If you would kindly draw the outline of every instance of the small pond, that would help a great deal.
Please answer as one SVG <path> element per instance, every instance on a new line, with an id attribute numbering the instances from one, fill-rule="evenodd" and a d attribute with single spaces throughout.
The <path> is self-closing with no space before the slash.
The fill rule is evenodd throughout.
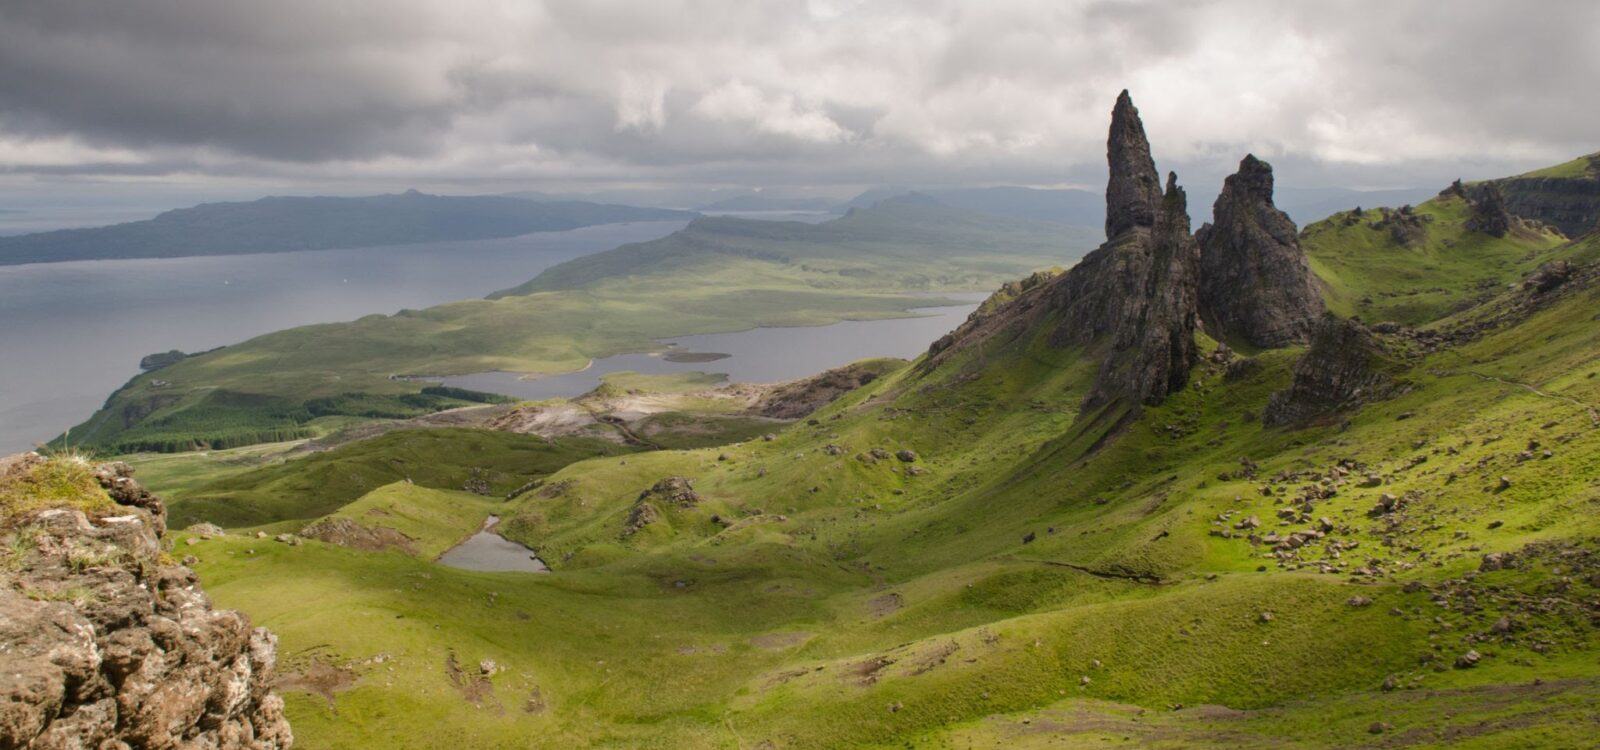
<path id="1" fill-rule="evenodd" d="M 440 556 L 437 562 L 452 567 L 483 572 L 521 572 L 546 573 L 550 570 L 529 548 L 498 535 L 491 529 L 499 520 L 498 516 L 490 515 L 484 523 L 483 528 L 465 541 Z"/>

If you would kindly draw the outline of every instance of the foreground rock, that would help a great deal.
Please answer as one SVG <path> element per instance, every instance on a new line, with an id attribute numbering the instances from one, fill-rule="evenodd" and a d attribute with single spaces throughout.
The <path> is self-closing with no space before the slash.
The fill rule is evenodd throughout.
<path id="1" fill-rule="evenodd" d="M 91 473 L 110 497 L 90 497 L 91 502 L 22 509 L 16 505 L 0 509 L 0 545 L 11 552 L 0 575 L 0 651 L 5 657 L 0 676 L 0 748 L 208 748 L 266 750 L 290 747 L 292 738 L 280 698 L 274 693 L 276 638 L 238 612 L 213 609 L 190 569 L 164 561 L 160 538 L 165 530 L 161 503 L 132 480 L 126 464 L 108 464 Z M 26 487 L 27 473 L 44 470 L 46 460 L 31 457 L 11 464 L 0 477 L 0 486 Z"/>
<path id="2" fill-rule="evenodd" d="M 1325 308 L 1292 220 L 1273 204 L 1274 179 L 1270 165 L 1248 154 L 1235 174 L 1227 178 L 1214 206 L 1214 222 L 1203 226 L 1195 235 L 1200 248 L 1199 314 L 1209 334 L 1220 340 L 1242 339 L 1257 347 L 1270 348 L 1307 343 Z"/>

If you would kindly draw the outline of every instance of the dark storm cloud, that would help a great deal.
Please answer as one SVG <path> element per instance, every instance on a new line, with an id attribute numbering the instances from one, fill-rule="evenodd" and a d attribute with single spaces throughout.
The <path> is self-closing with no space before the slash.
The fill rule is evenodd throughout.
<path id="1" fill-rule="evenodd" d="M 1246 149 L 1279 160 L 1304 179 L 1410 183 L 1458 170 L 1535 164 L 1599 149 L 1594 130 L 1600 103 L 1588 93 L 1600 77 L 1600 48 L 1589 38 L 1600 25 L 1600 4 L 1575 0 L 1520 7 L 1498 2 L 1283 3 L 1248 0 L 1171 2 L 1026 0 L 697 2 L 693 0 L 456 1 L 10 0 L 0 5 L 0 166 L 8 174 L 184 174 L 196 178 L 249 175 L 278 180 L 422 180 L 457 184 L 568 180 L 793 184 L 952 182 L 1095 183 L 1100 179 L 1105 116 L 1116 90 L 1133 88 L 1164 166 L 1207 181 L 1227 172 Z"/>

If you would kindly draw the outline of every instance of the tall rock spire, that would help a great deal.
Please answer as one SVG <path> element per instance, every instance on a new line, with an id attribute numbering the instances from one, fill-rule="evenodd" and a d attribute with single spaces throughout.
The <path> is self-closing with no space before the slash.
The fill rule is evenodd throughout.
<path id="1" fill-rule="evenodd" d="M 1113 112 L 1108 148 L 1110 178 L 1107 190 L 1107 242 L 1070 270 L 1055 289 L 1063 314 L 1051 340 L 1055 345 L 1105 347 L 1102 364 L 1084 405 L 1091 408 L 1114 402 L 1156 404 L 1184 386 L 1197 357 L 1196 344 L 1199 249 L 1190 231 L 1185 194 L 1171 174 L 1164 194 L 1142 125 L 1127 92 L 1122 93 Z"/>
<path id="2" fill-rule="evenodd" d="M 1323 301 L 1298 240 L 1295 224 L 1273 204 L 1274 181 L 1271 166 L 1249 154 L 1241 161 L 1238 172 L 1227 178 L 1214 206 L 1214 222 L 1203 226 L 1195 235 L 1200 247 L 1199 313 L 1208 333 L 1219 340 L 1237 339 L 1258 347 L 1270 348 L 1307 343 L 1324 310 Z"/>
<path id="3" fill-rule="evenodd" d="M 1107 205 L 1105 228 L 1108 241 L 1135 227 L 1151 227 L 1154 223 L 1162 195 L 1160 179 L 1152 158 L 1149 144 L 1142 122 L 1127 90 L 1123 90 L 1115 103 L 1108 140 L 1108 158 L 1110 173 L 1106 194 Z"/>

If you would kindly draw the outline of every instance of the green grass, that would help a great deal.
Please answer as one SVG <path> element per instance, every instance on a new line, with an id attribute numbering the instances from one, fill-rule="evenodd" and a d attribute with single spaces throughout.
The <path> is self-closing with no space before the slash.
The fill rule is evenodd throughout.
<path id="1" fill-rule="evenodd" d="M 241 473 L 225 471 L 204 483 L 185 482 L 186 489 L 174 499 L 170 511 L 175 526 L 205 521 L 235 528 L 287 521 L 306 521 L 329 514 L 381 486 L 408 479 L 420 486 L 457 491 L 480 479 L 489 495 L 500 497 L 518 487 L 581 458 L 628 453 L 628 449 L 611 442 L 589 439 L 575 439 L 552 442 L 528 435 L 453 428 L 400 430 L 322 452 Z M 164 489 L 160 474 L 145 479 L 154 490 Z"/>
<path id="2" fill-rule="evenodd" d="M 212 506 L 250 524 L 293 523 L 329 513 L 406 525 L 434 550 L 495 511 L 504 535 L 537 549 L 551 575 L 470 573 L 402 555 L 226 536 L 191 547 L 209 595 L 277 632 L 288 672 L 317 659 L 352 670 L 353 685 L 332 699 L 291 691 L 287 709 L 301 743 L 320 748 L 460 746 L 735 748 L 1154 746 L 1158 747 L 1573 747 L 1588 741 L 1595 692 L 1600 535 L 1600 439 L 1591 409 L 1600 405 L 1600 289 L 1570 289 L 1478 339 L 1432 353 L 1391 340 L 1410 391 L 1301 429 L 1264 428 L 1258 418 L 1271 393 L 1288 385 L 1299 350 L 1265 351 L 1242 373 L 1202 362 L 1183 391 L 1143 411 L 1079 412 L 1098 365 L 1091 351 L 1050 348 L 1051 316 L 1007 342 L 965 349 L 937 368 L 901 367 L 777 433 L 775 440 L 623 454 L 461 429 L 400 432 L 191 488 L 175 511 Z M 1545 259 L 1594 260 L 1600 239 L 1564 245 L 1544 234 L 1492 242 L 1464 233 L 1460 206 L 1439 200 L 1418 210 L 1434 217 L 1421 246 L 1401 248 L 1365 225 L 1325 226 L 1305 239 L 1335 309 L 1441 328 L 1489 320 L 1516 308 L 1506 285 Z M 1287 560 L 1235 533 L 1240 519 L 1259 518 L 1258 535 L 1286 534 L 1319 522 L 1284 519 L 1307 501 L 1344 549 L 1313 544 Z M 629 535 L 626 525 L 643 492 L 667 476 L 692 478 L 698 499 L 690 508 L 652 501 L 660 519 Z M 495 697 L 469 702 L 444 669 L 450 654 L 469 667 L 488 657 L 506 669 L 489 678 Z M 543 485 L 509 502 L 456 495 L 472 468 L 488 469 L 495 490 L 538 477 Z M 1523 554 L 1523 568 L 1479 572 L 1485 553 Z M 1404 513 L 1378 518 L 1369 513 L 1384 492 L 1407 498 Z M 1469 648 L 1483 656 L 1476 668 L 1452 667 Z M 623 378 L 612 386 L 695 385 Z M 1493 633 L 1501 616 L 1515 621 L 1511 633 Z"/>
<path id="3" fill-rule="evenodd" d="M 416 544 L 418 556 L 424 559 L 433 559 L 479 530 L 486 517 L 495 511 L 504 501 L 498 497 L 486 497 L 468 492 L 432 489 L 401 481 L 382 486 L 343 506 L 330 516 L 350 520 L 365 526 L 381 526 L 394 529 L 406 535 Z"/>
<path id="4" fill-rule="evenodd" d="M 1596 173 L 1596 162 L 1600 157 L 1599 153 L 1579 157 L 1564 163 L 1528 172 L 1516 177 L 1521 178 L 1546 178 L 1567 179 L 1593 177 Z"/>
<path id="5" fill-rule="evenodd" d="M 75 454 L 64 454 L 49 457 L 40 463 L 0 475 L 0 526 L 6 525 L 21 516 L 36 511 L 51 508 L 68 508 L 91 512 L 105 512 L 117 507 L 94 477 L 93 465 L 82 456 Z"/>
<path id="6" fill-rule="evenodd" d="M 1314 271 L 1325 285 L 1328 308 L 1343 316 L 1358 316 L 1369 322 L 1394 321 L 1413 325 L 1428 322 L 1499 293 L 1505 286 L 1552 257 L 1562 241 L 1558 234 L 1517 230 L 1501 239 L 1465 229 L 1470 208 L 1458 197 L 1440 197 L 1416 207 L 1416 214 L 1424 220 L 1425 238 L 1420 244 L 1406 245 L 1396 241 L 1386 229 L 1374 227 L 1380 218 L 1379 210 L 1367 210 L 1358 223 L 1347 223 L 1348 213 L 1342 213 L 1305 227 L 1300 240 Z"/>

